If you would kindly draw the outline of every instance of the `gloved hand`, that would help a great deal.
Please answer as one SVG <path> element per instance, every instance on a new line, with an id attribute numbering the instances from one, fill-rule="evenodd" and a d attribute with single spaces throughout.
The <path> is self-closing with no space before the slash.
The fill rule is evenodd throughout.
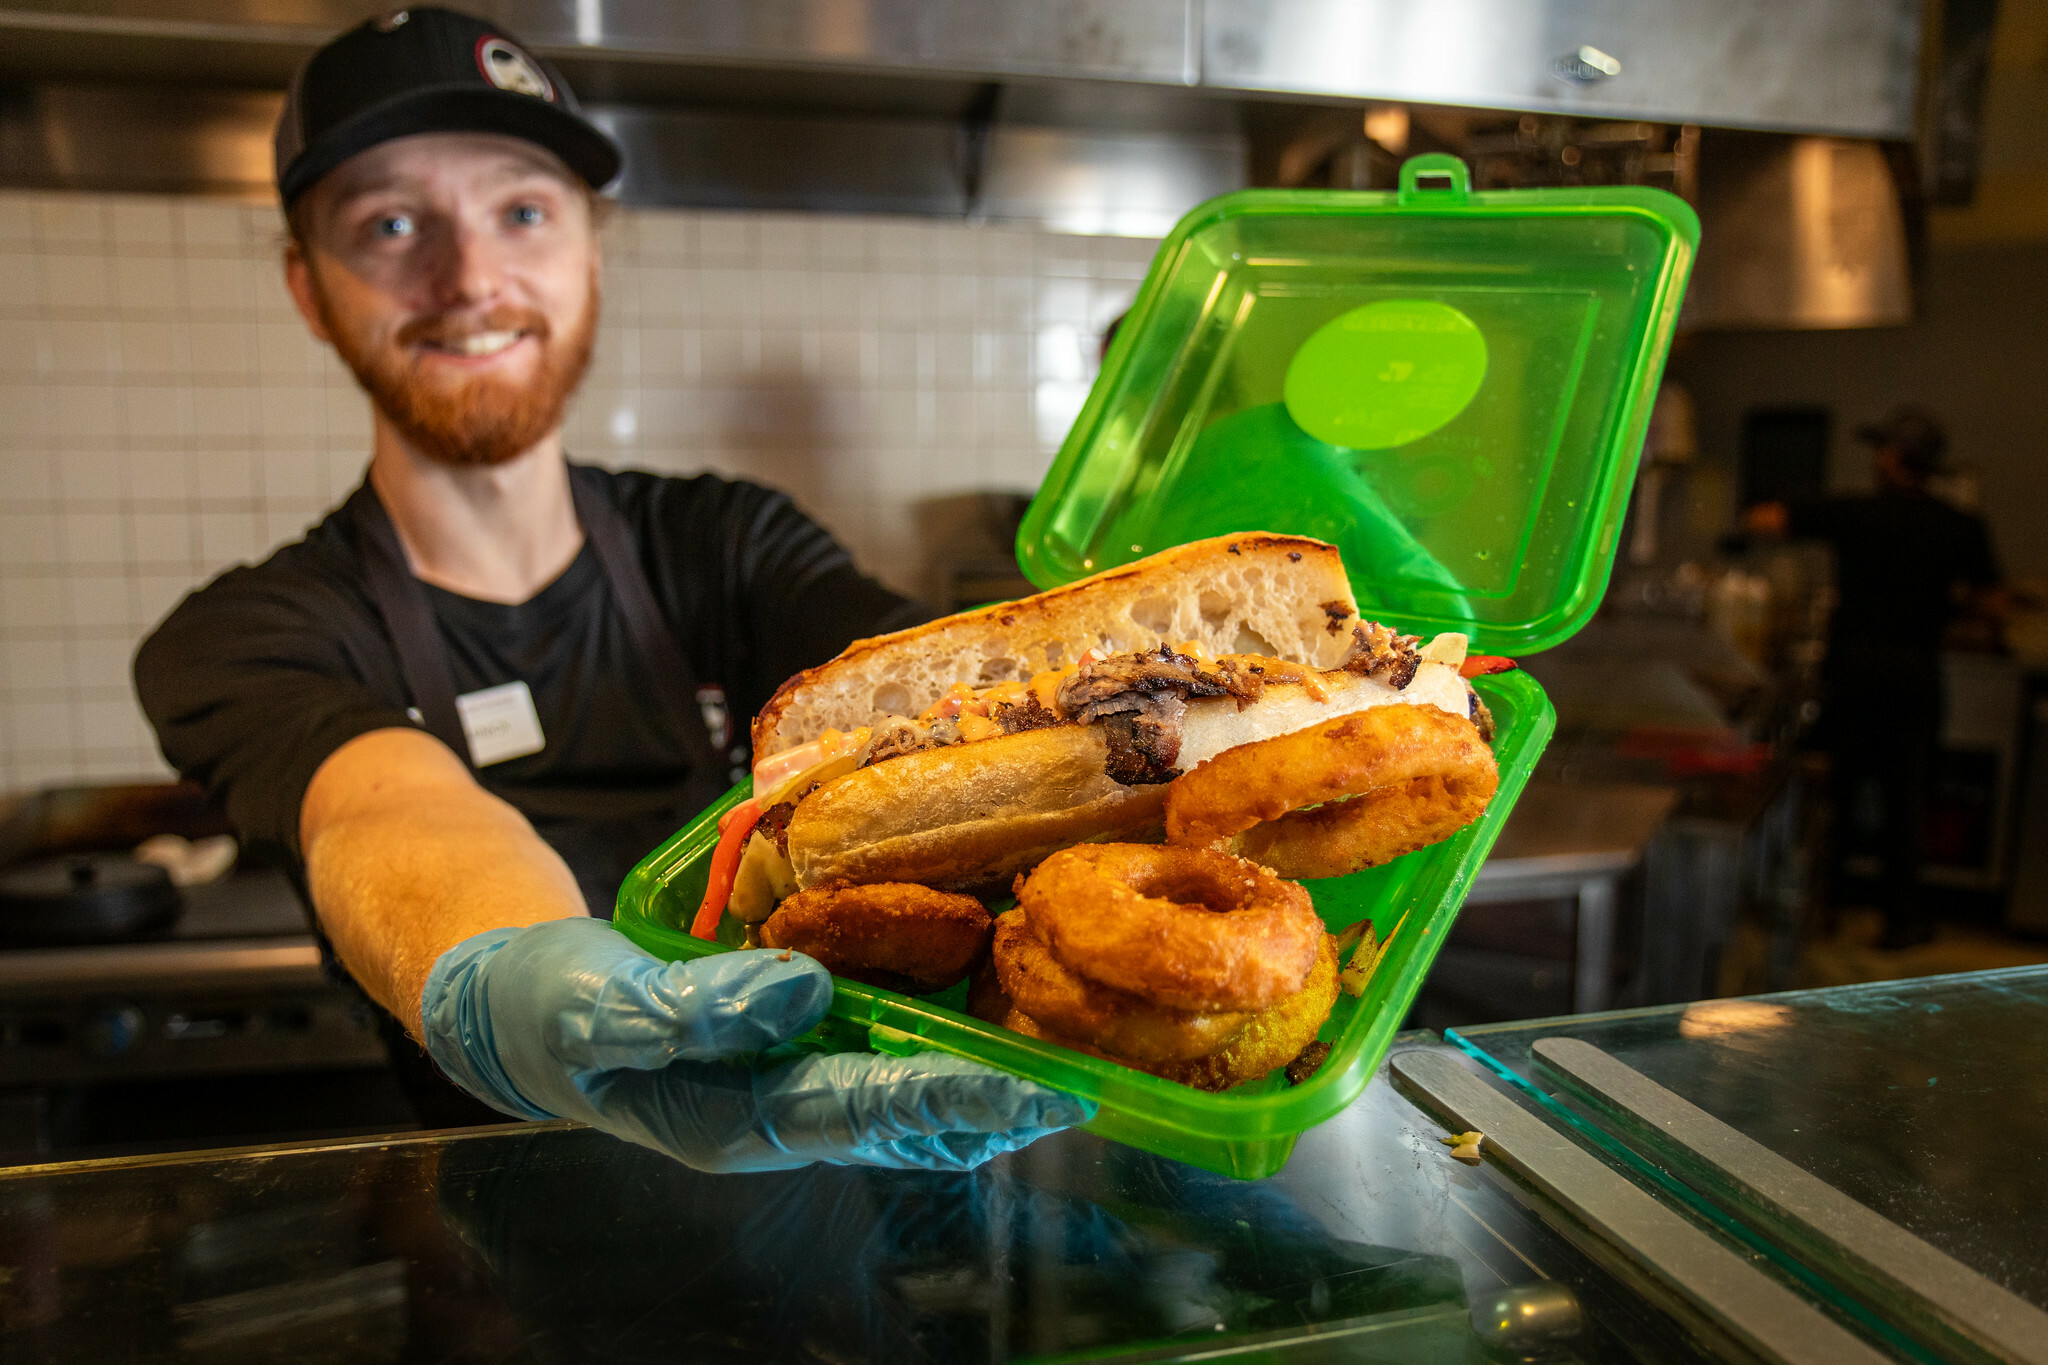
<path id="1" fill-rule="evenodd" d="M 833 992 L 828 971 L 807 956 L 763 950 L 732 952 L 663 964 L 602 921 L 579 918 L 486 932 L 459 943 L 438 958 L 423 992 L 422 1013 L 428 1051 L 447 1074 L 477 1098 L 518 1118 L 574 1118 L 704 1170 L 743 1171 L 799 1167 L 815 1162 L 961 1171 L 1093 1116 L 1094 1104 L 950 1055 L 902 1058 L 857 1053 L 812 1055 L 771 1063 L 747 1058 L 806 1031 L 824 1015 Z"/>

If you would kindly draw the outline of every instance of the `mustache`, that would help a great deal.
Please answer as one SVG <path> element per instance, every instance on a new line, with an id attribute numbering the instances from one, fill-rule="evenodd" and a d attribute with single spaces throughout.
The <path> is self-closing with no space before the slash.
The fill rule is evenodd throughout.
<path id="1" fill-rule="evenodd" d="M 395 335 L 395 342 L 402 348 L 420 344 L 443 345 L 485 332 L 514 331 L 528 333 L 544 343 L 550 339 L 551 329 L 546 317 L 537 310 L 510 305 L 501 305 L 481 313 L 441 313 L 417 318 L 403 325 Z"/>

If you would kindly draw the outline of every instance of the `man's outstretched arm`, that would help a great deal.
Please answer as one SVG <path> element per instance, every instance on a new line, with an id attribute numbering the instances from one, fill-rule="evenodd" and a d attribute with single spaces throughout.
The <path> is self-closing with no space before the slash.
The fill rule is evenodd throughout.
<path id="1" fill-rule="evenodd" d="M 485 931 L 585 915 L 585 904 L 569 868 L 515 808 L 481 788 L 463 763 L 443 743 L 422 731 L 392 728 L 362 734 L 338 748 L 316 771 L 301 806 L 300 834 L 308 885 L 322 925 L 346 969 L 372 997 L 421 1039 L 421 995 L 434 964 L 449 948 Z"/>
<path id="2" fill-rule="evenodd" d="M 467 1091 L 509 1115 L 577 1119 L 708 1170 L 774 1169 L 822 1162 L 962 1170 L 1092 1115 L 1093 1105 L 955 1057 L 803 1056 L 769 1061 L 758 1056 L 815 1025 L 833 996 L 830 977 L 816 961 L 787 952 L 741 951 L 664 964 L 587 915 L 570 871 L 516 810 L 482 790 L 447 747 L 417 731 L 382 728 L 344 743 L 318 769 L 302 804 L 301 841 L 316 909 L 343 962 L 370 993 L 414 1032 L 444 1071 Z"/>

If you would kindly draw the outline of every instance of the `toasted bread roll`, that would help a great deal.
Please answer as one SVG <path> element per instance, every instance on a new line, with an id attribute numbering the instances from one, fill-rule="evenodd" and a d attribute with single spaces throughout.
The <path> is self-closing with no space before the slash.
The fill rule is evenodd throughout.
<path id="1" fill-rule="evenodd" d="M 828 783 L 799 804 L 788 826 L 788 854 L 800 887 L 839 883 L 916 882 L 935 887 L 968 888 L 999 882 L 1063 847 L 1101 837 L 1145 839 L 1163 835 L 1164 785 L 1127 787 L 1107 777 L 1108 743 L 1097 727 L 1062 726 L 911 754 L 852 773 Z"/>
<path id="2" fill-rule="evenodd" d="M 1109 739 L 1101 726 L 1066 725 L 907 754 L 828 782 L 798 806 L 788 826 L 788 854 L 799 887 L 903 881 L 957 889 L 992 885 L 1075 843 L 1113 839 L 1140 843 L 1163 836 L 1164 784 L 1126 786 L 1108 777 Z M 1196 699 L 1188 704 L 1177 766 L 1183 770 L 1232 748 L 1372 707 L 1394 703 L 1436 705 L 1463 715 L 1468 693 L 1454 669 L 1425 663 L 1405 690 L 1346 674 L 1323 675 L 1315 687 L 1276 683 L 1243 710 L 1229 697 Z"/>

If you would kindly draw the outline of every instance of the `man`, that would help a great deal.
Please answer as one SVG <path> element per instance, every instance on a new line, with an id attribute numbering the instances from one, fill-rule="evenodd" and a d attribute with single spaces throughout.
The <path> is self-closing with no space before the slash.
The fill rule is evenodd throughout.
<path id="1" fill-rule="evenodd" d="M 598 310 L 600 200 L 621 159 L 553 71 L 496 28 L 451 11 L 419 7 L 363 24 L 316 53 L 297 76 L 277 130 L 278 182 L 290 230 L 285 280 L 307 326 L 349 364 L 374 406 L 368 481 L 305 538 L 254 569 L 233 569 L 182 603 L 138 652 L 136 684 L 169 761 L 220 799 L 248 841 L 289 858 L 341 963 L 463 1089 L 504 1113 L 578 1118 L 711 1170 L 832 1162 L 963 1167 L 1086 1116 L 1078 1101 L 955 1059 L 903 1060 L 858 1055 L 747 1060 L 810 1028 L 831 998 L 829 976 L 813 961 L 756 951 L 664 966 L 600 922 L 626 869 L 724 789 L 730 779 L 695 694 L 714 683 L 747 716 L 787 674 L 828 657 L 852 638 L 919 619 L 916 608 L 855 571 L 844 551 L 782 496 L 747 484 L 607 473 L 565 462 L 561 415 L 588 362 Z M 403 1038 L 393 1054 L 431 1070 Z"/>
<path id="2" fill-rule="evenodd" d="M 1837 603 L 1829 623 L 1822 730 L 1831 756 L 1830 783 L 1839 834 L 1874 793 L 1881 807 L 1884 873 L 1880 895 L 1887 946 L 1904 947 L 1929 939 L 1933 928 L 1919 891 L 1921 827 L 1943 711 L 1941 648 L 1944 631 L 1963 609 L 1996 611 L 1999 574 L 1984 521 L 1930 495 L 1927 482 L 1941 469 L 1947 439 L 1937 420 L 1921 406 L 1901 405 L 1880 421 L 1859 427 L 1856 435 L 1873 447 L 1878 489 L 1872 496 L 1834 497 L 1796 505 L 1769 503 L 1750 508 L 1745 519 L 1751 530 L 1825 541 L 1834 551 Z"/>

